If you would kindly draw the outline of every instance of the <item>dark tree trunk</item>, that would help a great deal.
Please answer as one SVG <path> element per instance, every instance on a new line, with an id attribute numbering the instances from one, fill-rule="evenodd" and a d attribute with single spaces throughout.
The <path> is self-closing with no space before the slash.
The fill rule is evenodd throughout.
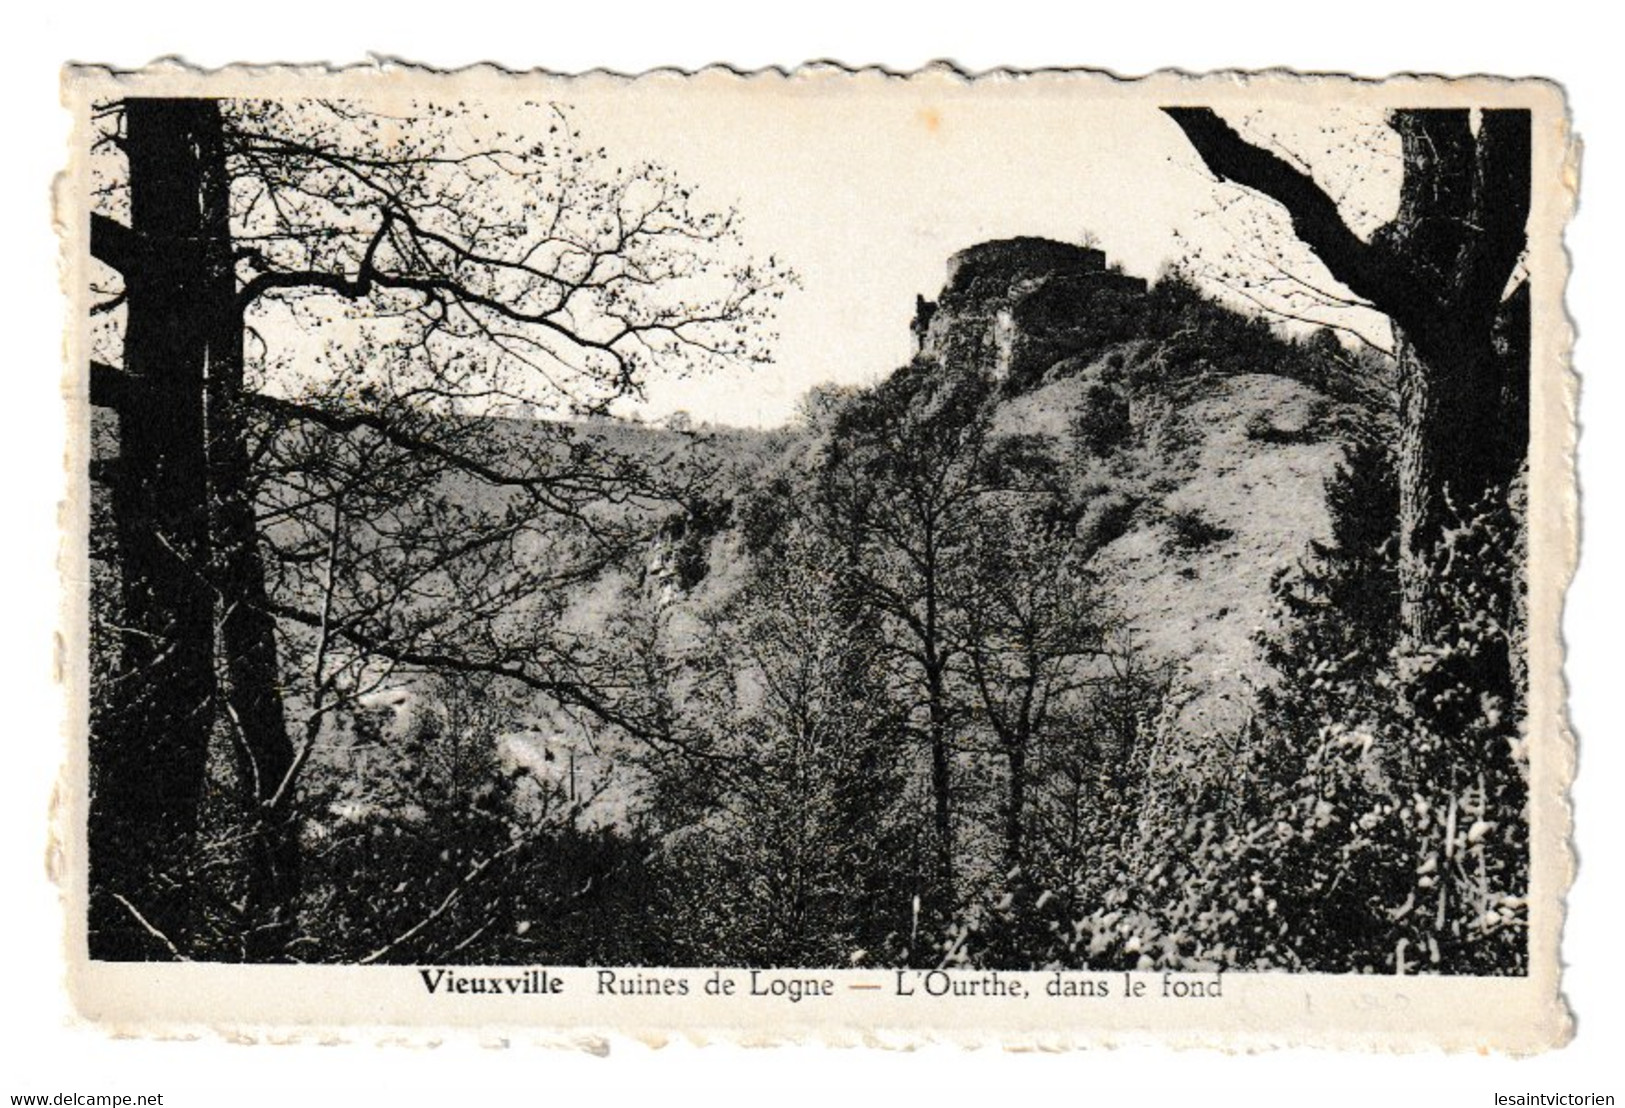
<path id="1" fill-rule="evenodd" d="M 219 678 L 250 802 L 251 833 L 246 843 L 248 940 L 245 955 L 251 959 L 270 958 L 284 947 L 298 888 L 298 853 L 287 803 L 292 790 L 281 787 L 295 757 L 281 697 L 275 622 L 269 613 L 254 505 L 254 486 L 246 439 L 243 370 L 243 319 L 238 297 L 230 223 L 230 186 L 218 107 L 212 102 L 201 104 L 209 123 L 200 136 L 203 247 L 207 292 L 197 310 L 208 351 L 205 416 L 212 553 L 211 580 L 217 601 Z"/>
<path id="2" fill-rule="evenodd" d="M 941 624 L 939 591 L 941 587 L 940 564 L 937 552 L 937 531 L 935 519 L 928 515 L 922 522 L 922 585 L 924 616 L 920 643 L 926 688 L 936 859 L 939 906 L 945 917 L 952 914 L 957 905 L 952 808 L 952 753 L 950 747 L 950 718 L 946 680 L 947 661 Z"/>
<path id="3" fill-rule="evenodd" d="M 948 715 L 943 677 L 939 669 L 933 668 L 927 674 L 928 720 L 937 876 L 941 911 L 951 914 L 956 902 L 952 808 L 952 773 Z"/>
<path id="4" fill-rule="evenodd" d="M 189 930 L 188 856 L 197 830 L 213 711 L 213 602 L 208 583 L 208 529 L 204 451 L 204 384 L 210 353 L 197 309 L 211 294 L 205 251 L 201 150 L 214 123 L 212 112 L 191 101 L 131 100 L 126 109 L 133 249 L 120 254 L 127 298 L 124 379 L 119 413 L 117 479 L 110 485 L 120 579 L 120 656 L 105 718 L 93 739 L 94 780 L 90 816 L 91 874 L 90 945 L 92 956 L 110 960 L 167 956 L 164 940 L 181 947 Z"/>
<path id="5" fill-rule="evenodd" d="M 1398 213 L 1380 242 L 1384 249 L 1404 261 L 1414 278 L 1435 292 L 1433 305 L 1391 305 L 1398 349 L 1401 435 L 1399 461 L 1402 611 L 1406 638 L 1415 646 L 1435 643 L 1448 616 L 1439 589 L 1438 552 L 1446 530 L 1492 496 L 1504 497 L 1523 460 L 1527 436 L 1527 388 L 1508 389 L 1508 376 L 1526 376 L 1527 364 L 1512 368 L 1496 349 L 1497 321 L 1515 253 L 1489 278 L 1474 271 L 1488 229 L 1506 221 L 1492 217 L 1493 209 L 1520 200 L 1516 184 L 1494 179 L 1492 143 L 1509 141 L 1503 124 L 1499 138 L 1487 123 L 1476 136 L 1465 110 L 1428 109 L 1395 112 L 1391 122 L 1402 142 L 1405 171 Z M 1528 177 L 1528 119 L 1525 113 L 1519 158 Z M 1520 209 L 1527 214 L 1527 187 L 1524 183 Z M 1527 328 L 1521 339 L 1527 352 Z"/>
<path id="6" fill-rule="evenodd" d="M 1501 363 L 1489 339 L 1489 325 L 1475 323 L 1473 327 L 1433 335 L 1398 332 L 1400 417 L 1399 468 L 1402 612 L 1405 636 L 1414 644 L 1434 643 L 1448 613 L 1435 592 L 1440 581 L 1436 556 L 1446 532 L 1492 495 L 1503 498 L 1522 461 L 1522 452 L 1504 441 L 1503 425 L 1514 418 L 1507 410 L 1498 378 Z"/>
<path id="7" fill-rule="evenodd" d="M 91 937 L 94 956 L 115 959 L 173 955 L 164 941 L 184 951 L 197 891 L 187 873 L 204 797 L 210 736 L 221 706 L 236 743 L 250 829 L 245 844 L 246 957 L 268 957 L 281 947 L 298 885 L 297 852 L 284 812 L 269 807 L 293 759 L 278 682 L 275 626 L 267 610 L 242 412 L 243 339 L 229 220 L 229 183 L 218 104 L 208 100 L 132 99 L 125 106 L 131 204 L 130 228 L 103 221 L 93 230 L 92 249 L 123 273 L 128 305 L 123 368 L 113 394 L 119 414 L 119 455 L 110 492 L 118 549 L 122 634 L 118 680 L 93 740 Z"/>
<path id="8" fill-rule="evenodd" d="M 1008 784 L 1005 837 L 1006 861 L 1007 869 L 1012 870 L 1023 865 L 1024 837 L 1024 821 L 1026 790 L 1026 742 L 1019 739 L 1006 747 L 1009 778 Z"/>
<path id="9" fill-rule="evenodd" d="M 1307 175 L 1276 155 L 1246 142 L 1207 108 L 1165 108 L 1215 175 L 1259 191 L 1286 207 L 1296 232 L 1335 277 L 1393 321 L 1400 365 L 1400 519 L 1402 620 L 1409 650 L 1428 649 L 1449 619 L 1449 602 L 1440 568 L 1440 539 L 1452 522 L 1493 496 L 1505 500 L 1528 452 L 1528 284 L 1508 289 L 1524 247 L 1531 195 L 1531 113 L 1526 110 L 1485 110 L 1475 115 L 1467 109 L 1407 109 L 1394 112 L 1389 122 L 1402 141 L 1404 173 L 1397 217 L 1365 243 L 1344 224 L 1332 199 Z"/>

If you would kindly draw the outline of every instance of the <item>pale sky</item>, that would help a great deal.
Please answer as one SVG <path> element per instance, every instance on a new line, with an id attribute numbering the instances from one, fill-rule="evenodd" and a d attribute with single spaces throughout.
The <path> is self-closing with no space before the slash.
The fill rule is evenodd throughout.
<path id="1" fill-rule="evenodd" d="M 915 295 L 937 296 L 949 254 L 984 240 L 1029 234 L 1076 242 L 1087 232 L 1128 272 L 1148 278 L 1199 242 L 1211 254 L 1277 216 L 1271 205 L 1249 199 L 1221 211 L 1221 196 L 1174 124 L 1144 101 L 1095 84 L 1100 95 L 1080 97 L 1078 86 L 1041 80 L 967 84 L 951 78 L 908 82 L 867 74 L 831 83 L 653 80 L 570 97 L 584 141 L 620 158 L 656 160 L 696 185 L 702 203 L 739 208 L 745 242 L 754 254 L 776 254 L 799 272 L 803 285 L 782 302 L 775 364 L 678 382 L 651 381 L 646 419 L 685 408 L 697 419 L 758 427 L 783 423 L 807 389 L 818 382 L 871 382 L 908 360 Z M 1348 190 L 1352 206 L 1392 207 L 1394 159 L 1371 145 L 1380 117 L 1341 118 L 1324 108 L 1285 110 L 1224 113 L 1256 140 L 1273 134 L 1304 156 L 1333 194 Z M 1296 247 L 1307 270 L 1318 268 Z"/>
<path id="2" fill-rule="evenodd" d="M 1278 206 L 1211 178 L 1177 127 L 1154 105 L 1191 96 L 1175 79 L 1153 88 L 1076 75 L 963 79 L 940 69 L 906 80 L 876 73 L 738 77 L 715 70 L 696 78 L 662 73 L 629 82 L 604 76 L 516 89 L 492 74 L 489 100 L 475 87 L 457 105 L 476 148 L 495 126 L 533 137 L 558 119 L 541 101 L 567 104 L 585 149 L 604 147 L 614 164 L 659 163 L 693 188 L 698 209 L 738 209 L 744 249 L 754 258 L 777 257 L 801 278 L 780 303 L 772 363 L 683 378 L 649 376 L 646 403 L 615 408 L 650 421 L 684 409 L 696 420 L 739 426 L 775 426 L 792 417 L 797 401 L 818 383 L 872 383 L 908 361 L 915 296 L 938 297 L 949 255 L 983 241 L 1025 235 L 1077 242 L 1089 236 L 1130 274 L 1153 279 L 1169 262 L 1182 262 L 1200 279 L 1223 270 L 1299 274 L 1318 287 L 1339 288 L 1292 235 Z M 1306 95 L 1301 83 L 1207 83 L 1200 102 L 1223 101 L 1222 113 L 1254 142 L 1269 143 L 1311 169 L 1361 234 L 1391 215 L 1398 198 L 1398 143 L 1375 104 L 1356 109 Z M 336 317 L 316 332 L 281 329 L 279 343 L 296 354 L 279 373 L 328 370 L 323 349 L 354 323 Z M 1371 311 L 1322 310 L 1317 317 L 1357 329 L 1380 346 L 1388 341 L 1386 322 Z M 415 108 L 411 87 L 404 84 L 373 101 L 406 120 Z"/>

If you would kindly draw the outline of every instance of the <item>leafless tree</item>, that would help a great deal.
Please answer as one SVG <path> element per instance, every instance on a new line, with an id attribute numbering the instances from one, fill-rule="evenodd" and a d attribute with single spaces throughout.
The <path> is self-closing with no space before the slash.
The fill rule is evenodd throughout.
<path id="1" fill-rule="evenodd" d="M 1004 836 L 1006 870 L 1023 864 L 1030 765 L 1040 743 L 1075 721 L 1067 717 L 1082 692 L 1094 683 L 1090 663 L 1106 654 L 1107 619 L 1087 573 L 1076 562 L 1072 532 L 1043 517 L 1042 506 L 1018 503 L 990 508 L 978 522 L 972 555 L 974 568 L 958 601 L 963 614 L 963 668 L 972 691 L 973 714 L 990 729 L 1005 766 Z"/>
<path id="2" fill-rule="evenodd" d="M 550 591 L 613 556 L 642 504 L 681 495 L 682 478 L 655 479 L 659 461 L 563 424 L 500 425 L 493 417 L 521 413 L 565 420 L 637 395 L 649 374 L 763 358 L 770 312 L 788 277 L 778 264 L 743 261 L 734 215 L 702 209 L 682 182 L 653 166 L 616 167 L 605 152 L 584 147 L 564 108 L 535 104 L 515 134 L 469 106 L 414 105 L 399 115 L 347 103 L 133 98 L 99 107 L 91 252 L 101 266 L 91 401 L 117 415 L 116 448 L 97 465 L 110 508 L 118 595 L 109 606 L 115 654 L 93 743 L 91 946 L 99 957 L 153 955 L 153 930 L 184 946 L 195 890 L 173 876 L 197 831 L 213 730 L 230 723 L 255 824 L 248 885 L 259 914 L 251 956 L 273 956 L 285 937 L 298 884 L 298 851 L 281 815 L 309 737 L 296 738 L 285 696 L 290 638 L 302 636 L 311 683 L 302 710 L 319 716 L 338 674 L 364 657 L 406 667 L 461 668 L 522 683 L 562 705 L 625 725 L 589 653 L 544 612 Z M 383 509 L 365 471 L 378 464 L 415 488 Z M 141 906 L 139 927 L 115 896 Z"/>

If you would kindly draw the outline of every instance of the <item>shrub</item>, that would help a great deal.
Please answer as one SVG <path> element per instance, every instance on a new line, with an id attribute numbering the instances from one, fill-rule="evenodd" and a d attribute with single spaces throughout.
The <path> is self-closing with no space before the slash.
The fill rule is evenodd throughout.
<path id="1" fill-rule="evenodd" d="M 1104 457 L 1128 439 L 1132 429 L 1128 397 L 1118 389 L 1101 382 L 1092 382 L 1084 388 L 1081 402 L 1070 420 L 1070 430 L 1074 440 L 1082 451 L 1094 457 Z"/>
<path id="2" fill-rule="evenodd" d="M 779 475 L 765 485 L 746 494 L 740 512 L 739 526 L 745 550 L 751 555 L 759 555 L 774 549 L 781 545 L 789 527 L 792 516 L 792 490 L 788 480 Z"/>
<path id="3" fill-rule="evenodd" d="M 1323 430 L 1321 423 L 1325 416 L 1327 405 L 1323 402 L 1317 402 L 1310 406 L 1299 426 L 1282 425 L 1276 421 L 1276 413 L 1267 411 L 1257 412 L 1247 420 L 1244 433 L 1249 440 L 1271 444 L 1286 445 L 1316 442 L 1320 437 Z"/>
<path id="4" fill-rule="evenodd" d="M 1127 532 L 1138 504 L 1135 498 L 1122 491 L 1105 492 L 1091 500 L 1075 530 L 1083 553 L 1087 555 L 1109 544 Z"/>
<path id="5" fill-rule="evenodd" d="M 1230 529 L 1214 524 L 1195 509 L 1179 509 L 1168 514 L 1170 533 L 1168 545 L 1172 550 L 1183 552 L 1193 552 L 1230 538 L 1233 533 Z"/>

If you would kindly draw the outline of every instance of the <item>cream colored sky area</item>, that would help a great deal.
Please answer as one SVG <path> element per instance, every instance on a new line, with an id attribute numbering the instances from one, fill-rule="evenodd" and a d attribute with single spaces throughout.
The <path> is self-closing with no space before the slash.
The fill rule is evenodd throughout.
<path id="1" fill-rule="evenodd" d="M 1071 83 L 902 81 L 866 76 L 839 82 L 704 85 L 673 78 L 570 96 L 585 139 L 620 157 L 654 159 L 693 182 L 710 205 L 737 205 L 749 249 L 788 261 L 803 281 L 782 305 L 775 365 L 714 374 L 702 380 L 652 381 L 644 415 L 657 418 L 677 408 L 719 423 L 766 426 L 784 422 L 807 389 L 818 382 L 871 382 L 906 361 L 912 351 L 909 325 L 916 295 L 937 296 L 949 254 L 983 240 L 1033 234 L 1071 241 L 1093 232 L 1114 263 L 1148 278 L 1199 240 L 1219 251 L 1238 226 L 1215 212 L 1215 187 L 1172 122 L 1143 100 L 1087 96 Z M 1271 121 L 1314 146 L 1326 112 L 1314 117 Z"/>

